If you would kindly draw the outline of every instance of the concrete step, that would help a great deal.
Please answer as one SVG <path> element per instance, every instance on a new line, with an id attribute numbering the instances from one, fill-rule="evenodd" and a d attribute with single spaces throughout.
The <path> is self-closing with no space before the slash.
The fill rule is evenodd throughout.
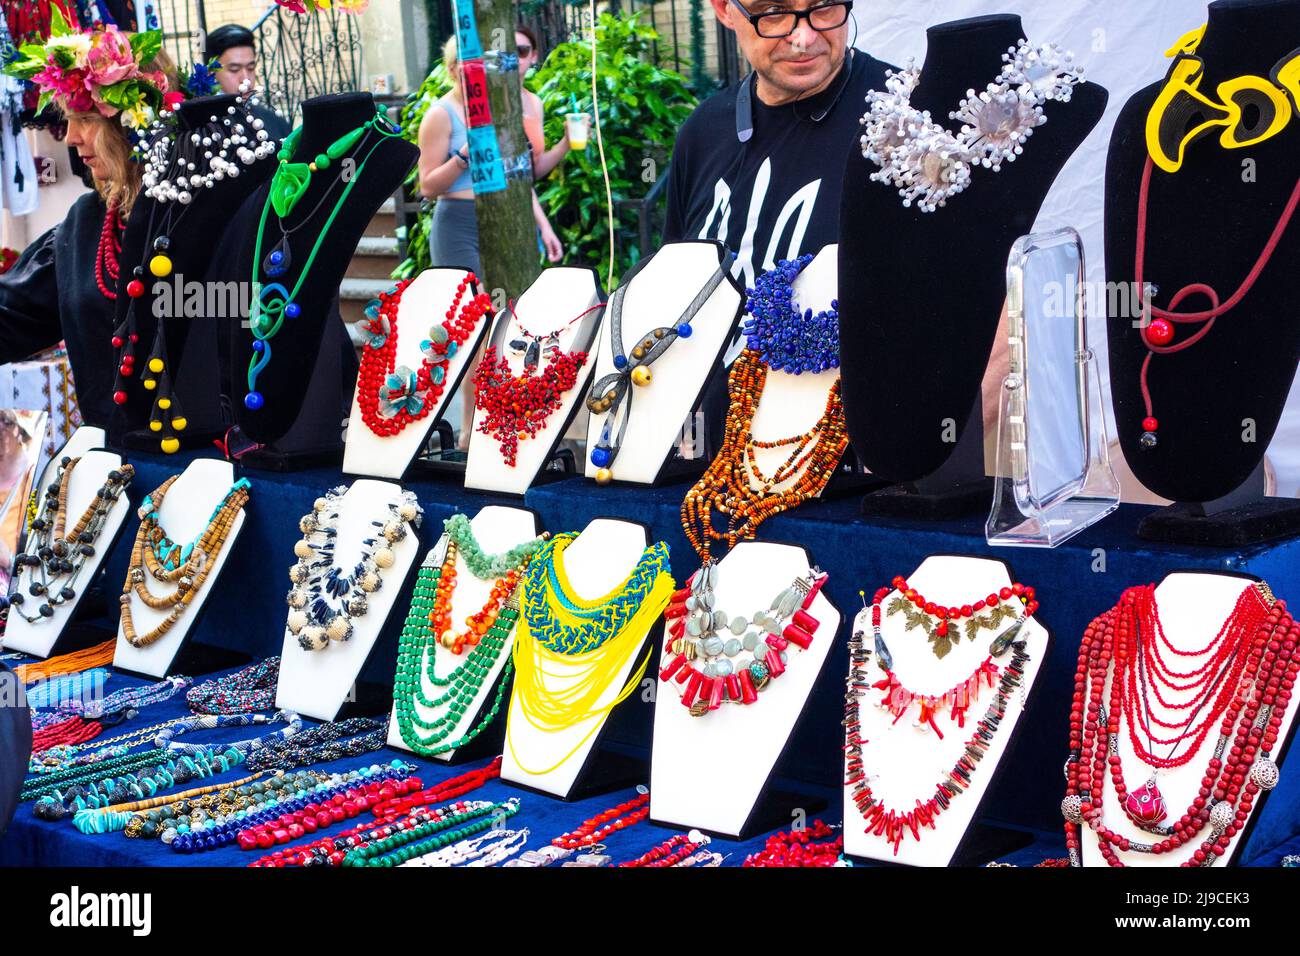
<path id="1" fill-rule="evenodd" d="M 359 242 L 347 272 L 347 277 L 370 279 L 384 279 L 389 277 L 401 261 L 401 247 L 397 238 L 389 237 L 364 236 Z"/>
<path id="2" fill-rule="evenodd" d="M 394 197 L 390 196 L 381 206 L 365 229 L 364 235 L 368 237 L 396 237 L 396 206 Z"/>

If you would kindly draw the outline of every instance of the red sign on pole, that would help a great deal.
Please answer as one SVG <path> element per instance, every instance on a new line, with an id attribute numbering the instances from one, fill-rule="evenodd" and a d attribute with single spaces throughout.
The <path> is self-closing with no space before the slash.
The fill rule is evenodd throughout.
<path id="1" fill-rule="evenodd" d="M 475 128 L 492 124 L 484 64 L 480 59 L 462 63 L 462 75 L 468 127 Z"/>

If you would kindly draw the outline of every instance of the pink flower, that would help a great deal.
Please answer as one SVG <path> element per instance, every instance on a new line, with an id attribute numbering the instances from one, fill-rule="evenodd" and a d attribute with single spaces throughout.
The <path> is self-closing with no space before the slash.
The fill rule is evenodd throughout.
<path id="1" fill-rule="evenodd" d="M 275 0 L 279 5 L 293 13 L 305 15 L 308 11 L 302 0 Z"/>
<path id="2" fill-rule="evenodd" d="M 125 35 L 115 27 L 109 26 L 97 38 L 86 58 L 87 85 L 93 87 L 110 86 L 116 83 L 139 75 L 139 69 L 129 42 Z"/>
<path id="3" fill-rule="evenodd" d="M 165 111 L 174 111 L 183 103 L 185 98 L 183 93 L 179 91 L 172 91 L 164 94 L 163 100 L 164 104 Z"/>
<path id="4" fill-rule="evenodd" d="M 43 71 L 33 76 L 31 81 L 43 92 L 50 92 L 65 110 L 71 112 L 88 112 L 95 109 L 94 99 L 86 86 L 84 70 L 78 69 L 65 70 L 51 60 Z"/>

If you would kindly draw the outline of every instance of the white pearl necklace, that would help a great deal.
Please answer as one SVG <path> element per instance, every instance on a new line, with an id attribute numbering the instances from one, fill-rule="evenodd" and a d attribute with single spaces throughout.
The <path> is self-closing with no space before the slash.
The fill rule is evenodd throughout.
<path id="1" fill-rule="evenodd" d="M 1082 68 L 1075 66 L 1072 54 L 1051 43 L 1034 48 L 1024 40 L 1003 55 L 1004 66 L 998 78 L 979 93 L 972 88 L 948 118 L 962 122 L 956 135 L 934 122 L 929 111 L 918 111 L 909 102 L 922 73 L 909 58 L 907 70 L 886 72 L 885 91 L 871 91 L 867 97 L 868 109 L 861 122 L 865 129 L 861 142 L 863 156 L 881 167 L 869 178 L 896 187 L 906 208 L 915 204 L 924 212 L 933 212 L 969 186 L 973 168 L 980 166 L 999 172 L 1003 162 L 1014 162 L 1034 129 L 1048 121 L 1042 108 L 1047 101 L 1070 102 L 1073 86 L 1084 82 Z"/>
<path id="2" fill-rule="evenodd" d="M 221 115 L 212 113 L 204 126 L 186 131 L 178 130 L 173 113 L 154 122 L 145 138 L 136 148 L 144 157 L 145 166 L 142 179 L 145 195 L 161 204 L 173 202 L 188 206 L 200 190 L 213 188 L 218 182 L 239 177 L 243 167 L 250 166 L 273 155 L 278 147 L 264 128 L 265 123 L 250 111 L 257 102 L 255 95 L 244 94 Z"/>

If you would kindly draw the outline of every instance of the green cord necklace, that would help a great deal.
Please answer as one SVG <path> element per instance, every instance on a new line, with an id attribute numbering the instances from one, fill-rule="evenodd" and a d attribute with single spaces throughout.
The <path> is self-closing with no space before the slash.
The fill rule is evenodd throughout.
<path id="1" fill-rule="evenodd" d="M 296 300 L 313 267 L 316 258 L 337 217 L 362 174 L 369 159 L 387 140 L 400 138 L 402 132 L 388 120 L 385 107 L 381 104 L 373 118 L 338 139 L 310 163 L 290 162 L 303 133 L 299 126 L 285 139 L 278 155 L 279 162 L 259 223 L 253 259 L 253 296 L 250 325 L 254 338 L 247 376 L 247 391 L 243 402 L 249 410 L 262 409 L 265 398 L 256 388 L 258 375 L 269 365 L 272 356 L 271 341 L 280 330 L 285 319 L 296 319 L 302 312 Z M 370 130 L 380 135 L 353 169 L 345 165 L 315 208 L 294 227 L 286 228 L 283 221 L 297 206 L 309 187 L 312 174 L 327 170 L 357 147 Z M 261 283 L 261 275 L 277 280 L 292 268 L 290 237 L 312 221 L 339 183 L 345 183 L 343 190 L 315 241 L 291 291 L 281 282 Z M 264 259 L 262 252 L 267 223 L 273 209 L 282 236 Z"/>

